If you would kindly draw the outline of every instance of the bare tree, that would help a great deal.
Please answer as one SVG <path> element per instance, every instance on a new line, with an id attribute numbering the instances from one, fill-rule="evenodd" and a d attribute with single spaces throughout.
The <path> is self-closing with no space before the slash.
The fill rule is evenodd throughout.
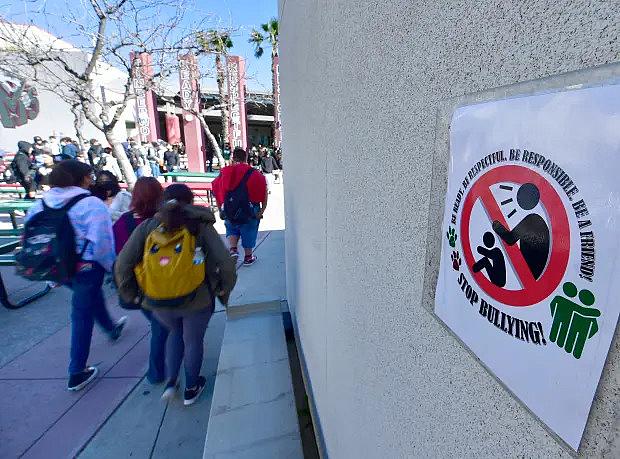
<path id="1" fill-rule="evenodd" d="M 70 45 L 60 35 L 51 35 L 32 25 L 20 25 L 11 17 L 0 18 L 0 71 L 25 82 L 34 81 L 41 89 L 53 92 L 63 99 L 70 107 L 79 108 L 86 120 L 103 133 L 113 150 L 124 176 L 130 187 L 136 182 L 135 174 L 119 138 L 117 126 L 134 95 L 132 85 L 132 65 L 129 52 L 148 53 L 153 57 L 153 80 L 165 81 L 170 75 L 170 70 L 179 54 L 196 49 L 196 30 L 205 30 L 204 23 L 209 17 L 186 20 L 192 4 L 191 0 L 84 0 L 78 8 L 69 6 L 55 13 L 48 10 L 44 1 L 36 11 L 29 11 L 29 20 L 44 24 L 53 19 L 64 24 L 67 30 L 71 30 Z M 114 68 L 124 71 L 119 87 L 110 89 L 106 98 L 101 97 L 98 85 Z M 34 2 L 23 0 L 24 6 Z"/>
<path id="2" fill-rule="evenodd" d="M 81 103 L 77 102 L 71 105 L 71 110 L 74 116 L 74 126 L 79 146 L 82 152 L 85 148 L 86 143 L 82 132 L 84 123 L 84 114 L 81 109 Z"/>
<path id="3" fill-rule="evenodd" d="M 201 45 L 204 51 L 215 55 L 215 62 L 218 90 L 222 116 L 221 118 L 223 143 L 227 142 L 229 127 L 229 116 L 227 91 L 225 87 L 226 81 L 226 73 L 225 66 L 222 61 L 222 57 L 225 57 L 229 50 L 233 45 L 230 32 L 211 29 L 203 33 L 199 33 L 198 37 L 198 44 Z"/>
<path id="4" fill-rule="evenodd" d="M 273 18 L 266 23 L 261 24 L 261 31 L 253 29 L 250 36 L 249 43 L 254 45 L 256 58 L 261 58 L 264 53 L 264 46 L 271 46 L 272 70 L 272 90 L 274 106 L 274 123 L 273 127 L 274 141 L 274 145 L 279 146 L 278 132 L 280 128 L 279 123 L 280 104 L 279 100 L 279 90 L 276 75 L 277 70 L 276 65 L 276 60 L 279 59 L 279 23 L 277 19 Z"/>

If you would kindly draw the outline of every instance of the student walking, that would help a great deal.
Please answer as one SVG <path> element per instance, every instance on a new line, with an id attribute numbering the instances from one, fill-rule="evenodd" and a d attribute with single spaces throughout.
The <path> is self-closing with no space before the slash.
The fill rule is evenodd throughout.
<path id="1" fill-rule="evenodd" d="M 220 212 L 220 216 L 225 220 L 226 232 L 230 248 L 230 255 L 234 258 L 238 257 L 238 244 L 240 239 L 245 252 L 244 265 L 249 266 L 256 262 L 256 257 L 253 253 L 257 238 L 260 221 L 267 207 L 268 197 L 266 179 L 262 174 L 251 167 L 247 162 L 247 152 L 238 146 L 233 152 L 232 158 L 233 162 L 231 166 L 224 167 L 219 176 L 212 184 L 214 193 Z"/>
<path id="2" fill-rule="evenodd" d="M 275 181 L 274 171 L 278 169 L 277 163 L 273 156 L 270 155 L 267 149 L 264 149 L 263 154 L 260 161 L 261 170 L 266 177 L 268 192 L 270 193 Z"/>
<path id="3" fill-rule="evenodd" d="M 168 172 L 173 172 L 178 170 L 179 163 L 180 159 L 179 158 L 178 148 L 176 145 L 172 147 L 168 146 L 168 149 L 165 151 L 163 156 L 164 160 L 164 164 Z"/>
<path id="4" fill-rule="evenodd" d="M 214 296 L 218 296 L 222 303 L 226 304 L 236 281 L 236 268 L 214 227 L 215 217 L 209 209 L 192 205 L 194 196 L 185 184 L 172 184 L 164 191 L 163 204 L 158 213 L 135 229 L 119 255 L 115 268 L 115 275 L 121 298 L 126 302 L 142 303 L 143 308 L 150 310 L 170 331 L 166 349 L 166 368 L 167 382 L 162 398 L 169 399 L 176 393 L 181 363 L 184 362 L 186 387 L 184 394 L 184 405 L 191 405 L 198 399 L 207 381 L 200 373 L 203 357 L 203 345 L 204 335 L 215 306 Z"/>
<path id="5" fill-rule="evenodd" d="M 60 140 L 61 150 L 60 156 L 56 157 L 56 161 L 59 161 L 73 159 L 77 159 L 79 150 L 77 146 L 75 145 L 70 137 L 65 137 Z"/>
<path id="6" fill-rule="evenodd" d="M 150 166 L 148 166 L 147 154 L 140 142 L 132 141 L 130 144 L 130 150 L 129 159 L 133 167 L 138 178 L 145 176 L 149 176 L 151 173 Z"/>
<path id="7" fill-rule="evenodd" d="M 65 160 L 55 165 L 49 177 L 50 189 L 41 200 L 36 202 L 26 216 L 24 232 L 25 236 L 24 248 L 18 255 L 18 268 L 27 277 L 38 271 L 41 279 L 52 280 L 65 273 L 62 282 L 73 291 L 71 315 L 71 343 L 68 390 L 75 391 L 82 389 L 97 376 L 98 368 L 87 365 L 94 323 L 98 324 L 113 341 L 118 340 L 125 324 L 126 317 L 113 321 L 106 307 L 102 287 L 105 271 L 111 271 L 115 256 L 111 220 L 105 204 L 89 193 L 92 170 L 88 165 L 75 160 Z M 49 233 L 46 240 L 29 236 L 36 235 L 38 230 L 49 232 L 51 222 L 57 223 L 57 230 L 53 236 L 55 243 L 49 243 Z M 62 219 L 68 216 L 68 226 L 62 226 Z M 62 258 L 53 253 L 63 248 Z M 63 247 L 63 241 L 72 243 L 72 247 Z"/>
<path id="8" fill-rule="evenodd" d="M 11 171 L 16 181 L 24 188 L 26 193 L 25 198 L 28 199 L 35 199 L 37 186 L 35 180 L 35 167 L 32 162 L 31 157 L 33 150 L 33 146 L 29 142 L 23 141 L 18 141 L 18 150 L 11 163 Z"/>
<path id="9" fill-rule="evenodd" d="M 153 177 L 142 177 L 137 180 L 132 195 L 130 210 L 122 215 L 113 225 L 113 229 L 116 253 L 119 254 L 125 245 L 134 229 L 147 219 L 153 218 L 159 207 L 163 196 L 163 188 L 157 179 Z M 158 384 L 165 381 L 165 350 L 168 331 L 153 315 L 152 311 L 141 309 L 151 326 L 149 366 L 147 378 L 151 384 Z M 125 304 L 120 305 L 129 309 L 134 309 L 140 305 L 129 305 Z"/>
<path id="10" fill-rule="evenodd" d="M 115 175 L 108 171 L 104 170 L 97 173 L 95 182 L 91 188 L 91 193 L 103 201 L 107 206 L 113 223 L 117 221 L 120 216 L 129 210 L 132 196 L 127 190 L 122 190 L 118 181 Z"/>
<path id="11" fill-rule="evenodd" d="M 152 141 L 147 147 L 147 158 L 151 172 L 151 176 L 156 178 L 160 176 L 160 161 L 158 149 L 160 145 L 156 141 Z"/>
<path id="12" fill-rule="evenodd" d="M 87 152 L 88 162 L 94 170 L 96 164 L 99 162 L 103 152 L 103 148 L 100 143 L 97 139 L 90 139 L 90 146 Z"/>
<path id="13" fill-rule="evenodd" d="M 95 165 L 95 169 L 94 169 L 97 174 L 102 171 L 106 171 L 111 173 L 119 181 L 123 179 L 123 176 L 120 167 L 116 158 L 112 154 L 112 148 L 106 146 L 103 150 L 101 155 Z"/>

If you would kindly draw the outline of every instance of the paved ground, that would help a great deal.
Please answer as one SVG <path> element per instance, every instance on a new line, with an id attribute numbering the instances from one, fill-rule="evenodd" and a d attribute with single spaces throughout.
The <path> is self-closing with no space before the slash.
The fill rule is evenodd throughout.
<path id="1" fill-rule="evenodd" d="M 209 416 L 214 380 L 225 324 L 225 312 L 217 312 L 210 323 L 205 342 L 205 359 L 202 372 L 209 378 L 209 386 L 198 404 L 186 409 L 177 399 L 166 405 L 159 400 L 162 388 L 151 386 L 144 378 L 148 353 L 149 332 L 147 322 L 139 312 L 129 312 L 131 322 L 120 341 L 112 345 L 98 329 L 94 334 L 89 363 L 99 365 L 102 376 L 85 390 L 74 394 L 66 391 L 66 371 L 69 342 L 69 292 L 62 287 L 20 310 L 10 311 L 0 307 L 0 449 L 0 458 L 26 457 L 35 458 L 98 457 L 198 457 L 202 455 Z M 257 266 L 239 269 L 239 282 L 233 296 L 238 305 L 262 301 L 261 295 L 253 299 L 251 285 L 279 291 L 283 287 L 283 231 L 284 226 L 282 186 L 274 188 L 269 209 L 264 222 L 257 252 L 259 260 Z M 10 268 L 2 268 L 2 273 L 11 297 L 16 298 L 40 288 L 15 276 Z M 112 314 L 117 317 L 128 313 L 116 307 L 116 298 L 112 289 L 107 289 L 107 296 Z M 280 250 L 279 258 L 270 255 L 274 249 Z M 218 231 L 224 226 L 218 223 Z"/>

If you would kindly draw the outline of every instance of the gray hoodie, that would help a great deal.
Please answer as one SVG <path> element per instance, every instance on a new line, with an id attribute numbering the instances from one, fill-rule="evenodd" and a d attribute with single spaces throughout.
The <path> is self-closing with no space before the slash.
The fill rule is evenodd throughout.
<path id="1" fill-rule="evenodd" d="M 57 187 L 51 189 L 31 207 L 26 217 L 26 221 L 39 212 L 43 211 L 43 200 L 47 206 L 54 208 L 60 208 L 74 197 L 83 194 L 88 196 L 81 200 L 70 209 L 68 214 L 76 235 L 76 252 L 81 253 L 85 243 L 89 241 L 83 256 L 83 260 L 97 262 L 107 271 L 111 271 L 115 258 L 115 249 L 110 214 L 106 205 L 99 199 L 90 195 L 89 191 L 79 187 Z"/>

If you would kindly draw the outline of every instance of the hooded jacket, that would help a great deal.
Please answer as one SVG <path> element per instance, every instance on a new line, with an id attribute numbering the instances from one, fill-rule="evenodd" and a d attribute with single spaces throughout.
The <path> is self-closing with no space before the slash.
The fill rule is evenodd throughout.
<path id="1" fill-rule="evenodd" d="M 61 155 L 62 159 L 76 159 L 78 155 L 78 148 L 75 144 L 71 143 L 68 143 L 63 146 L 62 147 Z"/>
<path id="2" fill-rule="evenodd" d="M 227 304 L 231 292 L 236 282 L 236 265 L 214 227 L 215 217 L 209 209 L 202 207 L 189 205 L 184 208 L 186 218 L 197 224 L 199 231 L 197 235 L 197 245 L 201 247 L 205 253 L 206 267 L 206 281 L 198 290 L 194 297 L 186 301 L 183 305 L 172 308 L 155 307 L 149 303 L 148 299 L 143 300 L 142 305 L 145 309 L 156 310 L 194 311 L 210 307 L 213 312 L 214 304 L 211 292 L 218 297 L 223 304 Z M 133 269 L 142 261 L 147 236 L 161 224 L 157 214 L 154 218 L 146 220 L 135 229 L 124 247 L 119 254 L 114 269 L 115 277 L 120 297 L 127 303 L 134 303 L 136 298 L 142 297 Z"/>
<path id="3" fill-rule="evenodd" d="M 82 194 L 88 195 L 69 210 L 68 215 L 74 229 L 76 238 L 76 252 L 81 253 L 87 240 L 88 244 L 82 257 L 83 261 L 93 261 L 98 263 L 107 271 L 111 271 L 115 258 L 115 252 L 112 228 L 112 222 L 106 205 L 99 199 L 91 195 L 89 191 L 79 187 L 51 188 L 41 199 L 37 200 L 30 209 L 26 217 L 26 221 L 43 210 L 42 200 L 48 207 L 59 208 L 63 206 L 72 198 Z"/>
<path id="4" fill-rule="evenodd" d="M 99 144 L 94 144 L 93 143 L 87 152 L 87 154 L 91 167 L 95 168 L 95 165 L 101 157 L 103 152 L 103 147 Z"/>
<path id="5" fill-rule="evenodd" d="M 15 177 L 18 181 L 22 181 L 26 180 L 30 178 L 30 171 L 32 168 L 32 162 L 30 158 L 29 152 L 33 145 L 28 142 L 24 141 L 18 141 L 18 150 L 12 162 L 12 166 Z"/>

